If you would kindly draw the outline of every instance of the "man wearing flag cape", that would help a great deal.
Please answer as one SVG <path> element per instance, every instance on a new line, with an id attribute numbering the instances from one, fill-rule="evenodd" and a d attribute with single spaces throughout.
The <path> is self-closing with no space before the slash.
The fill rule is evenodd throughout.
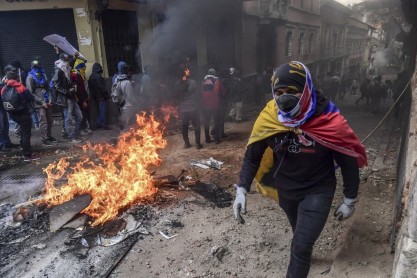
<path id="1" fill-rule="evenodd" d="M 286 214 L 293 231 L 293 239 L 291 245 L 291 255 L 286 277 L 302 278 L 308 276 L 313 245 L 319 236 L 326 222 L 330 210 L 336 187 L 335 161 L 340 168 L 343 177 L 344 195 L 343 203 L 336 209 L 334 216 L 343 221 L 353 214 L 357 200 L 359 184 L 359 168 L 367 165 L 367 161 L 365 149 L 336 106 L 319 92 L 314 89 L 308 68 L 301 62 L 294 61 L 277 67 L 271 79 L 273 99 L 268 103 L 256 120 L 246 150 L 240 173 L 235 201 L 233 206 L 235 218 L 240 222 L 244 221 L 240 214 L 246 212 L 246 196 L 255 178 L 258 192 L 279 201 L 280 206 Z"/>

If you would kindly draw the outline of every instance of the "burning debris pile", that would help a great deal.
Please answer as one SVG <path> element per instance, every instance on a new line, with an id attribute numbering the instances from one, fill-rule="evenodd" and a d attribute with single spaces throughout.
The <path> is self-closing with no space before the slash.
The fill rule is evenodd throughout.
<path id="1" fill-rule="evenodd" d="M 219 187 L 212 181 L 205 183 L 199 180 L 197 171 L 191 166 L 190 176 L 188 170 L 181 170 L 181 174 L 158 177 L 154 175 L 156 168 L 162 162 L 157 151 L 167 146 L 163 136 L 165 129 L 153 116 L 138 115 L 136 121 L 137 127 L 121 135 L 116 143 L 110 144 L 85 145 L 75 156 L 68 155 L 45 168 L 46 179 L 43 192 L 35 195 L 33 200 L 16 205 L 8 204 L 0 204 L 0 255 L 2 259 L 0 275 L 24 272 L 27 266 L 33 263 L 34 254 L 41 258 L 48 257 L 48 253 L 54 253 L 66 261 L 84 259 L 87 265 L 90 260 L 95 261 L 94 268 L 83 269 L 84 263 L 80 269 L 67 269 L 67 264 L 58 266 L 68 272 L 100 273 L 99 277 L 106 277 L 135 243 L 145 235 L 157 235 L 167 240 L 180 236 L 179 230 L 185 225 L 176 220 L 164 220 L 162 226 L 156 227 L 160 213 L 156 213 L 159 205 L 178 201 L 179 197 L 185 199 L 194 193 L 206 199 L 209 205 L 223 208 L 231 205 L 232 195 L 226 190 Z M 222 162 L 211 158 L 197 162 L 205 163 L 215 171 L 220 170 Z M 206 206 L 207 202 L 200 202 L 198 197 L 193 197 L 186 201 Z M 51 261 L 47 272 L 54 273 L 57 261 Z"/>
<path id="2" fill-rule="evenodd" d="M 163 126 L 151 116 L 137 115 L 137 127 L 121 135 L 116 145 L 104 144 L 93 145 L 89 144 L 84 146 L 85 157 L 72 167 L 66 157 L 54 164 L 49 165 L 44 171 L 47 175 L 45 186 L 45 194 L 40 202 L 45 203 L 49 206 L 54 206 L 68 201 L 79 195 L 87 194 L 91 196 L 91 202 L 81 213 L 87 214 L 93 219 L 92 226 L 102 224 L 117 217 L 120 213 L 131 205 L 142 202 L 157 192 L 153 179 L 147 168 L 152 165 L 159 165 L 161 161 L 157 152 L 166 146 L 166 142 L 163 138 Z M 68 183 L 58 187 L 57 183 L 66 175 Z"/>

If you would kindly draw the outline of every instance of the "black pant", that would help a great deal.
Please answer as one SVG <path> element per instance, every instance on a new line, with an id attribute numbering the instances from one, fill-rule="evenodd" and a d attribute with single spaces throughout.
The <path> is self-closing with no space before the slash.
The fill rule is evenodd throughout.
<path id="1" fill-rule="evenodd" d="M 227 101 L 223 101 L 225 102 L 221 103 L 218 111 L 219 117 L 219 121 L 218 126 L 219 124 L 219 130 L 220 138 L 224 137 L 225 135 L 224 129 L 224 125 L 227 113 L 229 108 L 228 107 Z M 213 129 L 213 133 L 216 134 L 217 132 L 217 131 Z"/>
<path id="2" fill-rule="evenodd" d="M 20 130 L 20 143 L 23 150 L 22 152 L 24 156 L 31 156 L 32 154 L 30 139 L 31 139 L 31 134 L 32 122 L 31 117 L 29 113 L 30 112 L 25 110 L 23 111 L 13 112 L 9 112 L 10 118 L 15 122 L 20 125 L 21 129 Z"/>
<path id="3" fill-rule="evenodd" d="M 212 117 L 214 121 L 214 130 L 213 128 L 214 134 L 214 140 L 216 141 L 220 141 L 221 132 L 220 125 L 220 121 L 221 117 L 218 109 L 214 110 L 203 110 L 203 116 L 204 126 L 205 138 L 206 142 L 211 140 L 210 135 L 210 123 Z"/>
<path id="4" fill-rule="evenodd" d="M 286 214 L 293 231 L 293 239 L 291 245 L 291 255 L 286 278 L 302 278 L 307 277 L 310 268 L 310 264 L 313 246 L 320 234 L 326 222 L 331 206 L 334 194 L 334 190 L 329 192 L 319 193 L 314 193 L 306 196 L 298 200 L 292 200 L 279 196 L 279 204 Z"/>
<path id="5" fill-rule="evenodd" d="M 78 102 L 78 104 L 82 113 L 82 118 L 80 128 L 82 130 L 89 128 L 91 126 L 89 122 L 89 107 L 85 108 L 84 109 L 83 104 L 82 102 Z"/>
<path id="6" fill-rule="evenodd" d="M 188 130 L 189 122 L 191 121 L 193 125 L 195 133 L 195 140 L 196 144 L 200 144 L 201 143 L 200 138 L 201 129 L 200 124 L 200 116 L 199 111 L 193 111 L 191 112 L 181 112 L 181 115 L 180 115 L 182 123 L 181 126 L 183 139 L 184 141 L 189 143 Z"/>
<path id="7" fill-rule="evenodd" d="M 355 104 L 359 104 L 360 101 L 365 98 L 366 100 L 366 105 L 369 105 L 369 100 L 370 100 L 368 95 L 365 95 L 367 94 L 361 92 L 361 94 L 360 98 L 358 98 L 355 102 Z"/>

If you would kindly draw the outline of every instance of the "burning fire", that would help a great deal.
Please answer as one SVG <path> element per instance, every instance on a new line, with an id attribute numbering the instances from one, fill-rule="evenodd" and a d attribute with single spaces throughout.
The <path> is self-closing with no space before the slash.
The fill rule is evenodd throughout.
<path id="1" fill-rule="evenodd" d="M 65 158 L 56 163 L 50 164 L 44 171 L 47 175 L 47 180 L 45 184 L 45 193 L 42 201 L 49 206 L 57 205 L 72 199 L 78 195 L 89 194 L 92 198 L 90 205 L 81 212 L 87 214 L 96 220 L 90 225 L 95 226 L 115 218 L 122 211 L 131 205 L 140 201 L 156 193 L 157 189 L 154 185 L 152 177 L 147 168 L 151 165 L 160 165 L 161 161 L 157 153 L 157 149 L 163 149 L 166 145 L 166 140 L 162 139 L 163 127 L 153 116 L 137 115 L 136 121 L 139 127 L 135 129 L 131 128 L 128 132 L 120 135 L 116 147 L 109 144 L 88 145 L 83 146 L 85 156 L 74 166 L 70 166 L 70 162 Z M 69 182 L 59 188 L 55 187 L 56 182 L 66 174 Z M 92 153 L 96 155 L 94 160 L 86 156 Z"/>
<path id="2" fill-rule="evenodd" d="M 160 110 L 161 112 L 165 123 L 169 123 L 171 116 L 175 117 L 177 119 L 179 118 L 179 114 L 178 110 L 175 106 L 167 104 L 163 104 L 160 108 Z"/>
<path id="3" fill-rule="evenodd" d="M 184 73 L 184 77 L 183 75 L 182 80 L 186 81 L 189 77 L 190 75 L 190 70 L 187 68 L 185 68 Z"/>

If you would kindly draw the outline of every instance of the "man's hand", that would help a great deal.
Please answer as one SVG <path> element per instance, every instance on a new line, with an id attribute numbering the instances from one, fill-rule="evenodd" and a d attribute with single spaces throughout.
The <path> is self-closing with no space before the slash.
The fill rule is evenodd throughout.
<path id="1" fill-rule="evenodd" d="M 236 195 L 233 207 L 234 214 L 235 218 L 239 223 L 244 224 L 245 222 L 241 215 L 241 213 L 244 214 L 246 214 L 246 197 L 247 191 L 245 188 L 241 187 L 237 187 L 236 191 Z"/>
<path id="2" fill-rule="evenodd" d="M 348 218 L 354 213 L 355 209 L 355 204 L 357 201 L 357 199 L 350 199 L 345 197 L 343 203 L 335 210 L 334 215 L 340 221 L 344 220 Z"/>

